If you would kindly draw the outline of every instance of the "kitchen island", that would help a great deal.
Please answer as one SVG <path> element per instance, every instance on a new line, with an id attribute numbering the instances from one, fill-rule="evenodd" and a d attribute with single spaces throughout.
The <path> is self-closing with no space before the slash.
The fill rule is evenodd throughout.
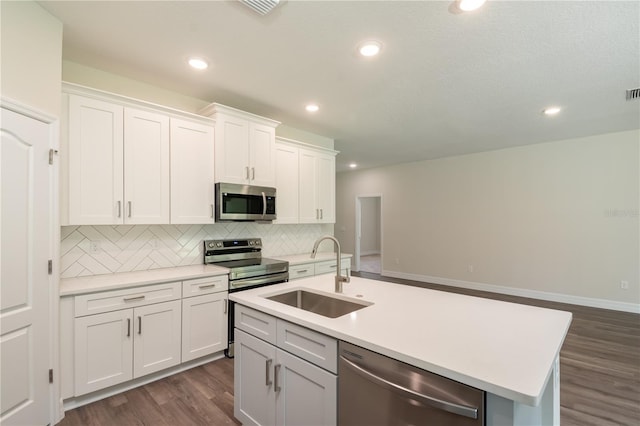
<path id="1" fill-rule="evenodd" d="M 343 294 L 335 294 L 333 276 L 324 275 L 232 294 L 229 298 L 239 304 L 337 339 L 342 340 L 459 382 L 486 391 L 486 425 L 559 424 L 559 353 L 571 321 L 571 313 L 397 284 L 354 277 L 345 285 Z M 372 305 L 337 318 L 329 318 L 265 298 L 295 289 L 306 289 L 336 297 Z"/>

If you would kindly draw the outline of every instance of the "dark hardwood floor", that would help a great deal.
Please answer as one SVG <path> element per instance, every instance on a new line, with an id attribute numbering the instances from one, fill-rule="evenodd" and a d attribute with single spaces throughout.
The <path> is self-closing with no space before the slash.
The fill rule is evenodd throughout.
<path id="1" fill-rule="evenodd" d="M 364 277 L 500 300 L 573 312 L 573 321 L 561 351 L 561 425 L 566 426 L 598 426 L 617 425 L 640 426 L 640 315 L 484 292 L 390 278 L 368 273 L 353 273 Z M 76 409 L 66 412 L 66 417 L 59 425 L 65 426 L 114 425 L 225 425 L 240 424 L 233 418 L 233 360 L 222 359 L 170 377 Z"/>

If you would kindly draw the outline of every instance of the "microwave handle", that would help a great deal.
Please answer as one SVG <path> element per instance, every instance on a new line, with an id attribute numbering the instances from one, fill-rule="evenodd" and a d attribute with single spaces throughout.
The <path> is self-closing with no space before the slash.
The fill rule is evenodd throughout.
<path id="1" fill-rule="evenodd" d="M 262 217 L 264 218 L 266 214 L 267 206 L 266 196 L 264 192 L 261 192 L 263 201 L 263 210 Z"/>

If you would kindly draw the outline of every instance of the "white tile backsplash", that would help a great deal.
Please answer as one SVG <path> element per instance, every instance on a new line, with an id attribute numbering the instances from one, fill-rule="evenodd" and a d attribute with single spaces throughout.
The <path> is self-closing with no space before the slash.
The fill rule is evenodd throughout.
<path id="1" fill-rule="evenodd" d="M 232 222 L 209 225 L 129 225 L 105 226 L 66 226 L 61 228 L 61 277 L 66 278 L 120 272 L 126 272 L 203 263 L 203 239 L 213 239 L 261 237 L 263 242 L 263 256 L 289 255 L 310 252 L 316 239 L 323 235 L 333 235 L 334 228 L 333 224 L 273 225 L 248 222 Z"/>

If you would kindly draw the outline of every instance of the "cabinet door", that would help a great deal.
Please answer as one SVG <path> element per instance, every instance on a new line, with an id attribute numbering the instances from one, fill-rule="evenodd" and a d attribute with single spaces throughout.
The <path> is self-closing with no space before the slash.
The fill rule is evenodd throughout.
<path id="1" fill-rule="evenodd" d="M 224 116 L 219 119 L 216 123 L 216 135 L 215 182 L 221 182 L 245 184 L 249 182 L 250 173 L 249 162 L 249 134 L 248 121 L 234 117 Z"/>
<path id="2" fill-rule="evenodd" d="M 132 224 L 169 224 L 169 210 L 170 206 L 169 189 L 169 117 L 155 113 L 126 108 L 124 122 L 124 167 L 125 223 Z"/>
<path id="3" fill-rule="evenodd" d="M 276 355 L 275 347 L 236 328 L 235 336 L 234 383 L 235 394 L 234 398 L 234 416 L 244 425 L 276 425 L 276 408 L 274 388 L 274 378 L 273 374 Z"/>
<path id="4" fill-rule="evenodd" d="M 134 308 L 134 323 L 132 331 L 134 338 L 133 374 L 135 378 L 173 366 L 180 363 L 181 355 L 181 300 L 174 301 Z"/>
<path id="5" fill-rule="evenodd" d="M 105 102 L 69 94 L 68 130 L 69 134 L 68 147 L 69 153 L 69 225 L 118 224 L 123 223 L 123 107 Z"/>
<path id="6" fill-rule="evenodd" d="M 271 187 L 275 186 L 275 130 L 273 127 L 249 122 L 249 155 L 250 177 L 250 183 L 254 185 Z"/>
<path id="7" fill-rule="evenodd" d="M 314 152 L 300 149 L 299 160 L 299 223 L 317 223 L 319 219 L 319 210 L 317 206 L 317 166 L 316 155 Z"/>
<path id="8" fill-rule="evenodd" d="M 182 299 L 182 362 L 188 361 L 226 349 L 228 344 L 227 331 L 227 291 Z"/>
<path id="9" fill-rule="evenodd" d="M 319 222 L 324 223 L 335 223 L 335 157 L 328 155 L 319 154 L 317 157 L 317 203 L 320 213 Z"/>
<path id="10" fill-rule="evenodd" d="M 273 223 L 282 224 L 298 223 L 298 191 L 299 187 L 298 180 L 298 174 L 299 152 L 298 148 L 283 144 L 276 144 L 276 178 L 277 200 L 276 208 L 277 220 Z"/>
<path id="11" fill-rule="evenodd" d="M 132 365 L 133 341 L 133 309 L 117 311 L 75 318 L 75 395 L 77 396 L 110 386 L 124 382 L 133 378 Z"/>
<path id="12" fill-rule="evenodd" d="M 277 349 L 277 363 L 280 367 L 276 369 L 278 377 L 273 379 L 277 381 L 276 396 L 276 414 L 277 424 L 286 426 L 315 425 L 335 425 L 337 420 L 337 376 L 330 373 L 310 363 L 281 350 Z"/>
<path id="13" fill-rule="evenodd" d="M 205 224 L 214 222 L 214 127 L 172 118 L 170 122 L 171 172 L 171 215 L 170 219 L 172 224 Z"/>

